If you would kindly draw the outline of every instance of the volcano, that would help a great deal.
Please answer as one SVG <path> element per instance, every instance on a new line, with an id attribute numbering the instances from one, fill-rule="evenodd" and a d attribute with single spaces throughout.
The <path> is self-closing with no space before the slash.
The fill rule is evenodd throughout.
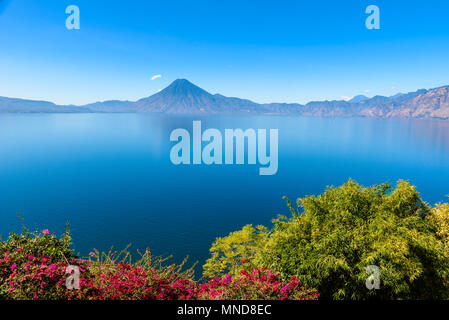
<path id="1" fill-rule="evenodd" d="M 197 86 L 185 79 L 178 79 L 173 82 L 165 89 L 149 97 L 141 99 L 135 103 L 136 112 L 154 112 L 172 114 L 190 114 L 245 113 L 253 113 L 262 109 L 260 105 L 251 101 L 237 98 L 231 98 L 216 94 L 212 94 Z"/>

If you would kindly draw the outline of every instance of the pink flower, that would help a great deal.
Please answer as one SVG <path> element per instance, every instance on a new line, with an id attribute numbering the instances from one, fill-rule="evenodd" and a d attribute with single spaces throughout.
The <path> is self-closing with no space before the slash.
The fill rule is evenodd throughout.
<path id="1" fill-rule="evenodd" d="M 17 264 L 13 264 L 12 266 L 11 264 L 11 270 L 13 271 L 17 266 Z"/>
<path id="2" fill-rule="evenodd" d="M 41 231 L 43 232 L 42 233 L 45 235 L 49 235 L 50 233 L 49 229 L 45 229 Z"/>
<path id="3" fill-rule="evenodd" d="M 227 274 L 222 281 L 224 285 L 225 284 L 228 283 L 230 280 L 231 282 L 232 276 L 228 274 Z"/>
<path id="4" fill-rule="evenodd" d="M 39 297 L 36 295 L 34 295 L 33 300 L 39 300 Z"/>

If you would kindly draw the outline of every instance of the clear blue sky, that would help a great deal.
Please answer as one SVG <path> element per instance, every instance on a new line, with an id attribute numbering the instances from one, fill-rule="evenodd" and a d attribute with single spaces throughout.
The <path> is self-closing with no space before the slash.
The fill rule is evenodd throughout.
<path id="1" fill-rule="evenodd" d="M 371 96 L 378 94 L 386 95 L 449 84 L 449 0 L 372 0 L 368 1 L 342 0 L 313 1 L 213 0 L 166 1 L 62 0 L 0 0 L 0 96 L 43 99 L 66 104 L 79 104 L 108 99 L 125 99 L 134 100 L 151 95 L 177 78 L 186 78 L 210 92 L 250 99 L 259 102 L 307 102 L 312 100 L 339 99 L 360 94 Z M 371 4 L 379 5 L 381 12 L 381 30 L 367 30 L 365 26 L 365 8 Z M 65 8 L 72 4 L 78 5 L 81 12 L 81 29 L 68 31 L 65 27 Z M 155 80 L 150 79 L 159 73 L 162 77 Z"/>

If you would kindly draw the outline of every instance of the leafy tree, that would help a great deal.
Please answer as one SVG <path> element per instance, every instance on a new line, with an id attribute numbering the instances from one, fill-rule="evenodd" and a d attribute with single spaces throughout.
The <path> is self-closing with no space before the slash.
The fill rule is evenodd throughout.
<path id="1" fill-rule="evenodd" d="M 298 200 L 298 205 L 303 208 L 302 216 L 288 220 L 278 220 L 272 233 L 265 246 L 256 256 L 256 263 L 264 265 L 280 272 L 286 277 L 295 275 L 302 279 L 306 285 L 316 287 L 324 299 L 365 299 L 374 297 L 389 299 L 418 299 L 447 297 L 447 285 L 446 276 L 449 272 L 449 256 L 442 242 L 437 238 L 435 226 L 427 218 L 432 209 L 422 201 L 414 186 L 404 181 L 399 181 L 393 192 L 388 184 L 365 188 L 351 180 L 337 188 L 328 188 L 321 196 L 309 196 Z M 366 270 L 371 264 L 380 268 L 380 290 L 368 290 L 366 286 L 367 274 Z"/>
<path id="2" fill-rule="evenodd" d="M 429 219 L 434 225 L 437 231 L 437 235 L 444 244 L 446 249 L 449 250 L 449 204 L 437 204 L 435 208 L 433 208 L 431 213 L 428 217 Z"/>
<path id="3" fill-rule="evenodd" d="M 244 252 L 246 261 L 259 268 L 266 267 L 280 273 L 285 280 L 295 275 L 307 286 L 317 288 L 322 299 L 439 299 L 448 297 L 449 254 L 447 249 L 449 241 L 449 205 L 439 205 L 434 208 L 424 203 L 413 185 L 405 181 L 399 181 L 394 190 L 388 183 L 365 188 L 352 180 L 339 187 L 329 187 L 322 195 L 305 197 L 297 200 L 299 212 L 287 201 L 293 215 L 290 219 L 280 217 L 274 221 L 274 227 L 270 232 L 264 231 L 262 236 L 256 237 L 257 233 L 249 225 L 246 229 L 217 240 L 211 250 L 213 256 L 208 262 L 207 270 L 221 272 L 238 269 L 240 262 L 228 254 L 217 260 L 218 252 Z M 368 276 L 367 271 L 368 266 L 378 266 L 380 273 L 380 289 L 369 290 L 366 285 Z M 239 236 L 249 240 L 252 249 L 245 251 L 246 241 L 239 241 Z"/>
<path id="4" fill-rule="evenodd" d="M 268 232 L 267 228 L 263 226 L 258 226 L 255 228 L 251 225 L 246 225 L 241 230 L 233 232 L 228 236 L 223 238 L 217 238 L 210 250 L 211 256 L 203 267 L 204 271 L 203 276 L 209 278 L 220 276 L 227 274 L 238 276 L 241 270 L 251 271 L 254 265 L 252 261 L 256 252 L 260 247 L 264 240 L 267 236 Z"/>

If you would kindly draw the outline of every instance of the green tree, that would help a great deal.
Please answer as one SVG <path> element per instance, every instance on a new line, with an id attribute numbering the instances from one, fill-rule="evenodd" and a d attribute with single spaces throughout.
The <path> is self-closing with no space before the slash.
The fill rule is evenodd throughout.
<path id="1" fill-rule="evenodd" d="M 262 227 L 260 232 L 249 226 L 226 237 L 217 239 L 211 249 L 212 256 L 205 266 L 205 274 L 211 276 L 229 272 L 233 273 L 241 268 L 266 267 L 280 273 L 285 280 L 295 275 L 308 287 L 318 288 L 322 299 L 435 299 L 448 298 L 449 252 L 449 205 L 445 204 L 432 207 L 423 201 L 413 185 L 405 181 L 399 181 L 394 189 L 388 184 L 364 187 L 351 180 L 339 187 L 328 187 L 324 194 L 297 199 L 297 203 L 300 210 L 296 210 L 287 198 L 287 203 L 293 215 L 290 219 L 283 217 L 274 220 L 274 226 L 271 232 Z M 380 273 L 380 289 L 370 290 L 366 287 L 368 266 L 378 266 Z"/>
<path id="2" fill-rule="evenodd" d="M 431 214 L 427 216 L 431 222 L 435 227 L 437 231 L 437 235 L 444 244 L 447 250 L 449 250 L 449 204 L 437 204 L 435 208 L 432 209 Z"/>
<path id="3" fill-rule="evenodd" d="M 447 297 L 447 285 L 446 276 L 449 272 L 449 256 L 443 244 L 437 237 L 435 225 L 427 218 L 432 210 L 427 204 L 422 201 L 414 186 L 405 181 L 399 181 L 393 192 L 388 184 L 365 188 L 351 180 L 337 188 L 329 188 L 321 195 L 297 199 L 298 206 L 303 208 L 302 214 L 296 218 L 276 221 L 274 229 L 263 249 L 256 253 L 255 263 L 274 269 L 287 277 L 296 275 L 308 286 L 316 287 L 324 299 L 366 299 L 371 298 L 396 299 L 414 299 L 443 298 Z M 368 290 L 366 286 L 367 275 L 366 270 L 371 264 L 380 268 L 380 290 Z"/>
<path id="4" fill-rule="evenodd" d="M 217 238 L 210 250 L 211 256 L 203 267 L 204 271 L 203 276 L 207 278 L 211 278 L 228 274 L 236 276 L 239 274 L 240 270 L 245 270 L 250 271 L 254 265 L 252 261 L 256 253 L 260 248 L 267 236 L 268 232 L 267 228 L 263 226 L 258 226 L 255 228 L 251 225 L 246 225 L 241 230 L 230 233 L 227 237 Z"/>

